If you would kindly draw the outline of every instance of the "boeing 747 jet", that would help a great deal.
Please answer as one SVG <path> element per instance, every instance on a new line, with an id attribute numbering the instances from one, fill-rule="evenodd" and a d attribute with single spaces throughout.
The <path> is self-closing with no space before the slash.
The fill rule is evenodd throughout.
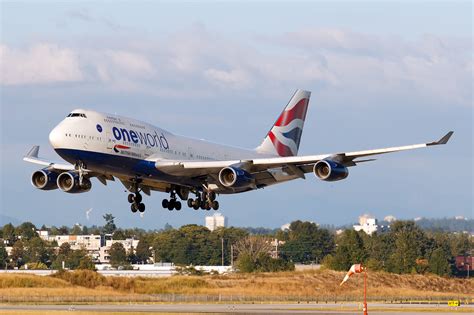
<path id="1" fill-rule="evenodd" d="M 153 190 L 168 193 L 170 198 L 162 200 L 162 208 L 181 210 L 182 205 L 179 199 L 186 201 L 187 206 L 196 209 L 219 209 L 218 195 L 241 193 L 297 179 L 304 179 L 306 173 L 312 173 L 323 181 L 337 181 L 345 179 L 349 173 L 348 168 L 364 162 L 373 161 L 372 156 L 382 154 L 446 144 L 453 133 L 449 132 L 438 141 L 427 143 L 371 150 L 302 156 L 297 156 L 311 92 L 302 90 L 297 90 L 260 145 L 254 149 L 243 149 L 180 136 L 145 122 L 116 115 L 81 109 L 74 110 L 49 133 L 49 141 L 54 149 L 67 163 L 57 163 L 38 158 L 39 146 L 34 146 L 23 160 L 41 165 L 43 169 L 33 172 L 31 179 L 33 186 L 42 190 L 58 189 L 67 193 L 84 193 L 92 188 L 91 178 L 95 178 L 104 185 L 109 181 L 120 180 L 129 192 L 128 198 L 132 212 L 145 212 L 142 194 L 150 195 Z"/>

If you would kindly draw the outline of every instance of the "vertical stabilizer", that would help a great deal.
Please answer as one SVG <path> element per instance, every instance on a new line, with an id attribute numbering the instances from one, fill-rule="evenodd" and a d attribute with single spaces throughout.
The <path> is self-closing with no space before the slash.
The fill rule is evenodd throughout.
<path id="1" fill-rule="evenodd" d="M 298 152 L 305 119 L 308 107 L 311 92 L 298 89 L 293 96 L 271 129 L 268 133 L 260 146 L 256 148 L 256 152 L 264 154 L 271 154 L 281 156 L 296 156 Z"/>

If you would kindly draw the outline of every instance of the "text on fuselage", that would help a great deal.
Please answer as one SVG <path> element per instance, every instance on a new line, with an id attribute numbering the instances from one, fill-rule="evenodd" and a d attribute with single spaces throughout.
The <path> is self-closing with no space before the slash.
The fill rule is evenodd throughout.
<path id="1" fill-rule="evenodd" d="M 138 132 L 133 130 L 129 130 L 122 128 L 113 127 L 112 130 L 114 138 L 119 141 L 121 140 L 124 141 L 144 144 L 151 147 L 159 147 L 162 149 L 168 150 L 169 146 L 168 142 L 163 133 L 158 134 L 156 130 L 153 130 L 154 134 L 143 132 Z"/>

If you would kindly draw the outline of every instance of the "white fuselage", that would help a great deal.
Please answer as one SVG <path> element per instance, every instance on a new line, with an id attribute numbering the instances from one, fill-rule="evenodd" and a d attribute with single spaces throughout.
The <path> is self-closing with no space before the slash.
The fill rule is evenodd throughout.
<path id="1" fill-rule="evenodd" d="M 51 144 L 57 153 L 66 160 L 73 164 L 80 162 L 84 163 L 87 169 L 120 177 L 127 176 L 133 176 L 137 172 L 132 168 L 141 160 L 153 162 L 164 160 L 180 160 L 211 161 L 215 160 L 248 159 L 269 156 L 260 154 L 255 151 L 217 144 L 211 142 L 175 135 L 165 130 L 144 122 L 124 117 L 87 110 L 78 109 L 73 111 L 50 132 L 49 139 Z"/>

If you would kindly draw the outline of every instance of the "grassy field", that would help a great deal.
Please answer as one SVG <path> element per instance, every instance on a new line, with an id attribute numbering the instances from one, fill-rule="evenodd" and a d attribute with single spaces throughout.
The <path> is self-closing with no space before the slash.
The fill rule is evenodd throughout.
<path id="1" fill-rule="evenodd" d="M 362 296 L 363 276 L 354 276 L 342 287 L 338 286 L 345 273 L 322 270 L 314 271 L 250 274 L 211 275 L 203 276 L 176 276 L 165 278 L 139 278 L 105 277 L 93 272 L 85 271 L 61 274 L 57 277 L 11 274 L 0 275 L 0 296 L 7 297 L 62 296 L 115 296 L 151 294 L 212 295 L 251 296 L 259 297 L 263 296 L 282 297 L 295 296 L 321 298 L 347 297 L 357 300 Z M 404 298 L 435 299 L 459 298 L 472 300 L 474 296 L 474 280 L 451 278 L 446 278 L 430 275 L 399 275 L 380 272 L 368 274 L 368 298 L 399 299 Z"/>

